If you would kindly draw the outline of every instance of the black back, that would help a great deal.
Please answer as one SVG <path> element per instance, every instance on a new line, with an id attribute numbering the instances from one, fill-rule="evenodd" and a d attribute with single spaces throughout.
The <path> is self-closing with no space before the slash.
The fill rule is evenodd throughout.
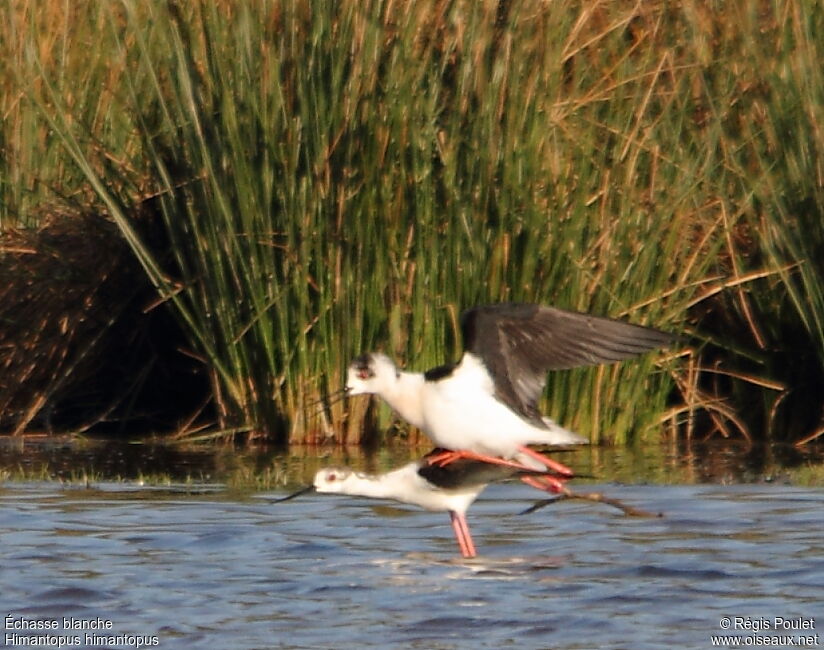
<path id="1" fill-rule="evenodd" d="M 469 459 L 460 459 L 443 466 L 429 465 L 426 460 L 429 456 L 445 451 L 442 449 L 435 449 L 425 456 L 418 471 L 419 475 L 430 483 L 442 489 L 453 489 L 483 485 L 512 477 L 519 473 L 517 469 Z"/>

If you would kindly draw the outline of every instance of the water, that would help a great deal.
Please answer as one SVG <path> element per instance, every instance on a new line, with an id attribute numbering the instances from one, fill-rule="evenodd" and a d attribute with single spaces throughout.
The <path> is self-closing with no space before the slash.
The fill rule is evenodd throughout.
<path id="1" fill-rule="evenodd" d="M 55 622 L 54 646 L 62 635 L 65 647 L 137 647 L 140 642 L 163 648 L 656 648 L 711 648 L 714 635 L 740 634 L 746 646 L 776 645 L 777 634 L 824 645 L 824 577 L 824 489 L 783 483 L 665 485 L 604 483 L 577 487 L 582 491 L 595 490 L 665 516 L 635 519 L 601 504 L 568 500 L 519 517 L 540 493 L 520 484 L 492 485 L 470 509 L 469 520 L 480 556 L 473 560 L 460 560 L 446 515 L 372 500 L 315 494 L 278 505 L 271 502 L 287 490 L 235 490 L 207 483 L 147 487 L 131 482 L 93 482 L 89 488 L 50 481 L 14 482 L 0 486 L 0 613 L 4 618 L 4 636 L 47 633 L 9 629 L 35 621 Z M 103 626 L 103 630 L 64 630 L 64 624 Z M 117 638 L 88 639 L 87 633 Z"/>

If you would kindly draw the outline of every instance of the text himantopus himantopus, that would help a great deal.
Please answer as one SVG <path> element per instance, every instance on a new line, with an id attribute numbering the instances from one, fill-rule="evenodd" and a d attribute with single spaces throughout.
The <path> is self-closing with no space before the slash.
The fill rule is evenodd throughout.
<path id="1" fill-rule="evenodd" d="M 445 511 L 449 513 L 454 533 L 463 557 L 470 558 L 477 556 L 466 517 L 467 510 L 489 483 L 520 475 L 534 487 L 556 494 L 563 490 L 562 480 L 547 472 L 523 472 L 514 468 L 475 460 L 459 459 L 445 466 L 431 464 L 426 460 L 431 454 L 385 474 L 373 475 L 357 472 L 347 467 L 328 467 L 317 471 L 312 485 L 276 501 L 286 501 L 311 491 L 393 500 L 435 511 Z"/>
<path id="2" fill-rule="evenodd" d="M 548 445 L 584 444 L 586 440 L 543 416 L 538 409 L 538 401 L 544 389 L 548 371 L 619 361 L 670 343 L 675 338 L 668 333 L 618 320 L 531 304 L 504 303 L 475 307 L 464 312 L 460 319 L 465 350 L 459 362 L 420 373 L 400 371 L 387 356 L 379 353 L 364 354 L 354 360 L 348 370 L 345 391 L 350 395 L 369 393 L 380 395 L 402 418 L 423 431 L 437 446 L 450 451 L 429 461 L 446 464 L 460 457 L 495 462 L 507 459 L 529 469 L 547 468 L 568 476 L 573 474 L 568 468 L 527 447 L 531 444 Z"/>

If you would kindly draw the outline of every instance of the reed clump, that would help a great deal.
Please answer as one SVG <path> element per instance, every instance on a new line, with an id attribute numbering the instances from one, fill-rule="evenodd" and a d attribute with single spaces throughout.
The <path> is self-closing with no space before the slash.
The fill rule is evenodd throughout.
<path id="1" fill-rule="evenodd" d="M 819 391 L 824 372 L 824 323 L 821 129 L 824 98 L 820 40 L 824 11 L 818 3 L 766 3 L 654 2 L 375 0 L 317 4 L 280 1 L 164 3 L 41 3 L 19 0 L 0 9 L 4 116 L 0 226 L 30 218 L 37 199 L 90 191 L 188 337 L 188 343 L 208 368 L 216 430 L 240 429 L 295 442 L 354 442 L 387 429 L 389 417 L 360 403 L 330 404 L 325 397 L 340 386 L 348 359 L 374 347 L 425 368 L 457 354 L 457 314 L 470 304 L 508 300 L 549 303 L 689 333 L 696 343 L 636 362 L 552 376 L 546 411 L 595 440 L 644 439 L 668 429 L 686 436 L 719 434 L 812 440 L 824 431 Z M 142 237 L 130 216 L 147 197 L 155 199 L 171 255 L 159 255 Z M 799 363 L 786 363 L 788 348 Z"/>
<path id="2" fill-rule="evenodd" d="M 209 390 L 201 364 L 181 354 L 177 346 L 186 345 L 180 326 L 156 302 L 156 294 L 114 224 L 99 215 L 53 211 L 41 214 L 38 228 L 7 229 L 0 234 L 0 364 L 0 430 L 16 434 L 27 432 L 143 433 L 147 430 L 177 430 L 187 420 L 196 421 Z"/>

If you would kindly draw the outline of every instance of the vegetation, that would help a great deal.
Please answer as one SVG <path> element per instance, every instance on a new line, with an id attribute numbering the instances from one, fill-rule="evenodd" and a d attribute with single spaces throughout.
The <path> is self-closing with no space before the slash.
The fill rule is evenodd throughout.
<path id="1" fill-rule="evenodd" d="M 199 362 L 176 351 L 187 343 L 184 334 L 168 310 L 148 308 L 158 297 L 114 224 L 99 215 L 65 212 L 44 215 L 36 229 L 8 229 L 0 234 L 0 276 L 10 279 L 0 287 L 0 429 L 18 433 L 34 431 L 87 430 L 111 434 L 140 434 L 185 418 L 205 401 L 209 387 Z"/>
<path id="2" fill-rule="evenodd" d="M 542 302 L 687 332 L 695 343 L 635 363 L 556 374 L 550 381 L 546 411 L 596 441 L 644 439 L 664 431 L 811 440 L 824 433 L 820 385 L 824 382 L 824 184 L 822 166 L 824 7 L 796 0 L 769 2 L 689 0 L 681 3 L 508 0 L 348 0 L 321 4 L 286 0 L 110 3 L 14 0 L 0 7 L 0 229 L 36 226 L 41 205 L 56 202 L 110 218 L 187 338 L 187 354 L 201 360 L 210 378 L 214 420 L 209 431 L 252 431 L 295 442 L 368 439 L 389 423 L 385 412 L 374 422 L 364 400 L 333 404 L 327 397 L 340 386 L 350 357 L 377 347 L 422 369 L 457 354 L 457 314 L 468 305 L 505 300 Z M 148 239 L 136 216 L 148 207 L 163 236 Z"/>

